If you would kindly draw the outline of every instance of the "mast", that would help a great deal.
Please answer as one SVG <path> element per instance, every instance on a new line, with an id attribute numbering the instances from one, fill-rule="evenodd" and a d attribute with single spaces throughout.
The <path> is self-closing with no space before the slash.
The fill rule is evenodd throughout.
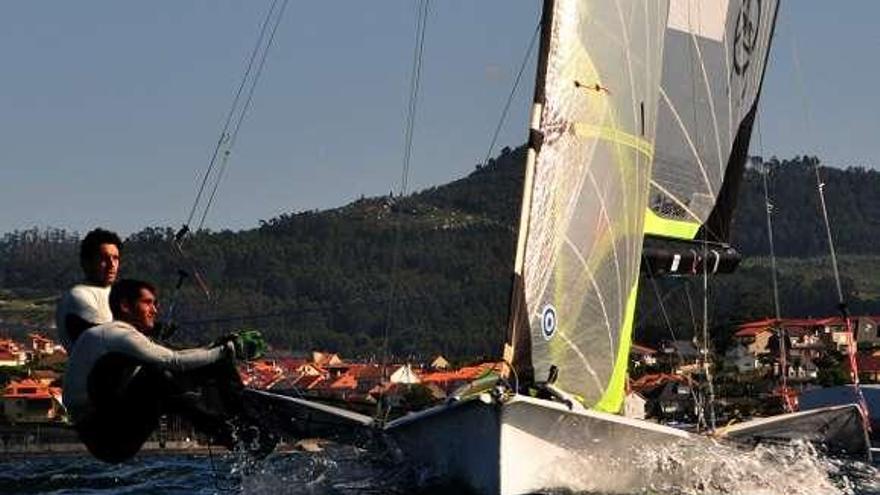
<path id="1" fill-rule="evenodd" d="M 531 357 L 531 340 L 528 318 L 525 306 L 525 291 L 523 279 L 524 257 L 528 230 L 536 156 L 542 141 L 540 125 L 544 99 L 544 82 L 546 75 L 553 10 L 555 0 L 544 0 L 543 5 L 540 26 L 541 31 L 534 93 L 530 120 L 527 152 L 514 269 L 509 308 L 507 337 L 503 351 L 504 368 L 501 375 L 507 378 L 512 370 L 517 381 L 523 380 L 523 384 L 531 383 L 534 379 Z"/>

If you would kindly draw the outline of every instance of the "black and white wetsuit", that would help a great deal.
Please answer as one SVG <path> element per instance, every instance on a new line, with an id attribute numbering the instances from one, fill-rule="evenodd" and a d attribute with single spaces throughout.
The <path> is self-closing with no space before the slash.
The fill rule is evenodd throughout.
<path id="1" fill-rule="evenodd" d="M 235 399 L 222 398 L 222 403 L 213 407 L 200 397 L 208 386 L 214 398 L 231 390 L 240 390 L 241 384 L 233 364 L 231 344 L 182 350 L 174 350 L 158 344 L 127 323 L 118 320 L 88 328 L 79 336 L 68 361 L 63 390 L 63 402 L 83 442 L 95 457 L 108 462 L 120 462 L 133 456 L 156 427 L 159 416 L 168 412 L 183 415 L 209 435 L 230 435 L 221 431 L 230 414 L 234 414 Z M 220 438 L 220 442 L 229 443 L 229 438 Z"/>
<path id="2" fill-rule="evenodd" d="M 93 326 L 111 322 L 113 318 L 109 305 L 109 298 L 110 286 L 103 287 L 81 282 L 64 292 L 56 307 L 56 324 L 59 340 L 66 351 L 70 354 L 74 343 L 85 330 Z"/>

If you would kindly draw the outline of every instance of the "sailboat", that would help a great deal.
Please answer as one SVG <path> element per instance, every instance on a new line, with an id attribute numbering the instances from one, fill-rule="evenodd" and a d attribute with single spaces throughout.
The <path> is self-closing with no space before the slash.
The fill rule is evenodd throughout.
<path id="1" fill-rule="evenodd" d="M 277 418 L 285 418 L 289 427 L 314 421 L 352 432 L 371 430 L 378 434 L 394 456 L 422 469 L 423 476 L 483 494 L 518 494 L 553 489 L 629 492 L 645 488 L 643 473 L 630 462 L 650 450 L 703 448 L 714 440 L 655 423 L 622 416 L 630 345 L 643 253 L 653 270 L 675 273 L 700 270 L 718 272 L 735 265 L 739 256 L 725 244 L 737 185 L 746 156 L 777 9 L 777 1 L 677 0 L 627 3 L 580 0 L 544 0 L 540 47 L 506 340 L 502 378 L 475 383 L 442 404 L 387 422 L 268 392 L 250 391 Z M 643 248 L 644 236 L 683 243 Z"/>
<path id="2" fill-rule="evenodd" d="M 506 344 L 504 348 L 504 379 L 475 385 L 437 406 L 375 426 L 394 455 L 424 469 L 428 476 L 484 494 L 532 493 L 537 490 L 572 487 L 569 480 L 550 469 L 556 464 L 572 466 L 575 459 L 628 459 L 639 446 L 703 440 L 673 428 L 619 416 L 624 397 L 627 361 L 640 266 L 644 221 L 653 159 L 668 5 L 664 0 L 625 5 L 581 0 L 548 0 L 543 3 L 540 46 Z M 599 489 L 626 490 L 632 470 L 610 469 L 609 463 L 595 463 L 591 475 Z M 277 408 L 301 411 L 313 407 L 305 402 L 286 405 L 277 399 Z M 368 418 L 349 418 L 353 428 L 370 423 Z"/>
<path id="3" fill-rule="evenodd" d="M 613 463 L 636 456 L 637 447 L 702 441 L 697 437 L 669 427 L 619 416 L 624 399 L 628 355 L 639 274 L 644 223 L 651 173 L 669 3 L 647 2 L 627 6 L 575 0 L 549 0 L 543 4 L 541 40 L 508 327 L 504 356 L 506 381 L 439 406 L 392 421 L 383 428 L 393 446 L 408 459 L 450 482 L 461 484 L 478 493 L 529 493 L 540 489 L 573 488 L 571 477 L 558 470 L 562 466 L 578 466 L 580 480 L 590 479 L 589 486 L 605 491 L 630 490 L 636 472 Z"/>

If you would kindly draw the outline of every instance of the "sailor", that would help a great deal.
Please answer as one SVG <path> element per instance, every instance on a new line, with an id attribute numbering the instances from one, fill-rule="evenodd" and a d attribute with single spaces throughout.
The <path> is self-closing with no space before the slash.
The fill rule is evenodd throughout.
<path id="1" fill-rule="evenodd" d="M 93 326 L 111 321 L 112 317 L 108 299 L 111 285 L 115 282 L 118 274 L 122 242 L 116 233 L 100 228 L 96 228 L 87 234 L 80 244 L 80 264 L 85 276 L 85 280 L 69 289 L 63 294 L 56 308 L 56 324 L 60 342 L 67 352 L 71 352 L 74 343 L 82 332 Z"/>
<path id="2" fill-rule="evenodd" d="M 265 349 L 265 344 L 256 332 L 230 336 L 211 346 L 173 351 L 149 338 L 157 317 L 157 289 L 147 282 L 124 279 L 114 285 L 108 298 L 114 320 L 85 330 L 79 337 L 70 357 L 64 380 L 63 401 L 81 439 L 93 456 L 106 462 L 121 462 L 134 456 L 156 427 L 160 415 L 169 413 L 184 416 L 199 430 L 231 449 L 236 437 L 243 436 L 236 429 L 257 424 L 246 417 L 237 394 L 243 389 L 234 364 L 235 359 L 252 359 Z M 275 439 L 265 436 L 255 442 L 263 455 L 274 449 Z"/>

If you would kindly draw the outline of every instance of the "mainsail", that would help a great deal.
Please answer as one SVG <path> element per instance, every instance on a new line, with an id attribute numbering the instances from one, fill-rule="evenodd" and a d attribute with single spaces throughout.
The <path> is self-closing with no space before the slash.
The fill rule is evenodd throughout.
<path id="1" fill-rule="evenodd" d="M 738 187 L 744 167 L 778 7 L 778 0 L 670 0 L 665 40 L 662 85 L 660 93 L 655 152 L 649 207 L 645 227 L 648 234 L 681 239 L 697 238 L 726 243 Z"/>
<path id="2" fill-rule="evenodd" d="M 545 1 L 541 49 L 516 262 L 514 292 L 512 299 L 509 344 L 504 356 L 513 361 L 515 371 L 531 370 L 538 380 L 548 377 L 554 367 L 559 372 L 554 386 L 581 399 L 584 405 L 617 412 L 622 401 L 643 234 L 643 224 L 654 150 L 654 137 L 667 11 L 667 2 L 620 2 L 569 0 Z"/>

